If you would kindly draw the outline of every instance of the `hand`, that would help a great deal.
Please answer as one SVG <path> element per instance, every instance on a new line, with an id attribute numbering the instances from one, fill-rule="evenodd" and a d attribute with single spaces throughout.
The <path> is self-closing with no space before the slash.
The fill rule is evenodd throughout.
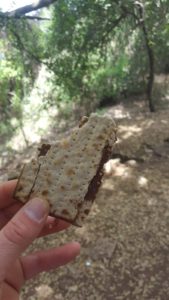
<path id="1" fill-rule="evenodd" d="M 47 201 L 40 199 L 32 199 L 24 206 L 12 198 L 13 192 L 16 185 L 16 181 L 10 181 L 0 186 L 0 300 L 15 300 L 19 299 L 19 292 L 21 287 L 26 280 L 31 278 L 40 272 L 47 271 L 67 263 L 76 257 L 79 253 L 80 249 L 80 245 L 74 242 L 60 247 L 36 252 L 26 256 L 22 256 L 23 251 L 32 243 L 35 238 L 57 232 L 66 228 L 69 226 L 66 222 L 56 219 L 52 217 L 48 217 L 49 207 Z"/>

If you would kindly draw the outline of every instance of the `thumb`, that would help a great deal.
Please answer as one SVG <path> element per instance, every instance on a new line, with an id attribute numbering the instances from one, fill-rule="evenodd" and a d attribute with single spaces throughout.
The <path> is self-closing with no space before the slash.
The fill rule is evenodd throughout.
<path id="1" fill-rule="evenodd" d="M 18 212 L 0 232 L 0 281 L 4 279 L 7 271 L 15 261 L 28 246 L 39 234 L 44 225 L 48 215 L 49 206 L 46 200 L 36 198 L 31 200 L 18 211 Z"/>

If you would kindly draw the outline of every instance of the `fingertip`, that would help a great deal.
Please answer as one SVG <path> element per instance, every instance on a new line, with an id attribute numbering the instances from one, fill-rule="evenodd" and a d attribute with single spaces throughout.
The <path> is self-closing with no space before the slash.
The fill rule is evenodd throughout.
<path id="1" fill-rule="evenodd" d="M 81 247 L 80 243 L 79 243 L 75 241 L 73 243 L 72 241 L 69 245 L 70 248 L 71 246 L 71 250 L 77 255 L 81 253 L 80 252 Z"/>
<path id="2" fill-rule="evenodd" d="M 48 215 L 49 209 L 49 205 L 47 201 L 43 199 L 39 198 L 34 198 L 32 199 L 26 203 L 26 204 L 23 208 L 24 213 L 26 214 L 29 219 L 38 223 L 40 223 L 44 222 L 45 218 L 46 220 Z"/>
<path id="3" fill-rule="evenodd" d="M 5 182 L 0 185 L 0 209 L 1 209 L 8 206 L 12 203 L 16 201 L 17 200 L 13 199 L 14 190 L 15 190 L 17 182 L 17 180 L 13 180 Z"/>

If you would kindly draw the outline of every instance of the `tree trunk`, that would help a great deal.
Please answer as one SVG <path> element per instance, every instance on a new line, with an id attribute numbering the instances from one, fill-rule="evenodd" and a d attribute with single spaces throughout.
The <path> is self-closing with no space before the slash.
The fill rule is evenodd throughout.
<path id="1" fill-rule="evenodd" d="M 149 105 L 150 112 L 155 112 L 155 106 L 154 106 L 152 94 L 154 81 L 154 52 L 152 47 L 151 46 L 149 38 L 147 29 L 145 23 L 144 12 L 144 8 L 143 4 L 140 4 L 139 7 L 140 20 L 143 33 L 146 47 L 148 57 L 149 65 L 149 72 L 147 86 L 146 92 L 147 98 Z"/>
<path id="2" fill-rule="evenodd" d="M 142 27 L 144 35 L 147 51 L 149 62 L 149 73 L 147 85 L 147 92 L 146 90 L 147 97 L 149 104 L 149 108 L 151 112 L 155 112 L 155 108 L 154 106 L 152 94 L 154 81 L 154 54 L 153 50 L 150 45 L 148 37 L 146 28 L 144 22 Z"/>

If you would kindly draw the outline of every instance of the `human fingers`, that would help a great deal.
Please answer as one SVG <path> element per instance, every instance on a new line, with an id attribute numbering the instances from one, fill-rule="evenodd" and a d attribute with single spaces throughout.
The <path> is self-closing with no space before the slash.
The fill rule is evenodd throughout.
<path id="1" fill-rule="evenodd" d="M 69 227 L 70 225 L 69 223 L 59 219 L 49 216 L 39 236 L 43 236 L 57 232 L 58 232 L 65 229 Z M 0 229 L 2 229 L 17 212 L 23 205 L 22 203 L 17 202 L 4 209 L 0 211 Z"/>
<path id="2" fill-rule="evenodd" d="M 0 185 L 0 209 L 1 209 L 8 206 L 12 203 L 16 201 L 16 200 L 13 199 L 13 195 L 17 182 L 17 180 L 10 180 L 12 181 L 8 181 Z"/>
<path id="3" fill-rule="evenodd" d="M 21 258 L 22 267 L 24 274 L 24 276 L 25 280 L 29 279 L 41 272 L 51 270 L 66 264 L 72 260 L 78 255 L 80 251 L 80 247 L 79 243 L 73 242 L 57 248 L 54 248 L 43 251 L 39 251 L 29 255 Z"/>
<path id="4" fill-rule="evenodd" d="M 0 299 L 3 300 L 19 300 L 19 296 L 17 290 L 11 286 L 6 282 L 4 282 L 0 290 Z"/>
<path id="5" fill-rule="evenodd" d="M 36 198 L 31 200 L 17 212 L 15 216 L 6 224 L 0 232 L 0 281 L 4 279 L 6 273 L 10 267 L 15 261 L 22 253 L 27 247 L 40 233 L 46 222 L 49 210 L 49 205 L 45 200 Z"/>
<path id="6" fill-rule="evenodd" d="M 23 205 L 24 204 L 17 202 L 15 202 L 13 203 L 7 207 L 3 209 L 0 210 L 0 231 L 10 220 L 18 211 Z"/>

